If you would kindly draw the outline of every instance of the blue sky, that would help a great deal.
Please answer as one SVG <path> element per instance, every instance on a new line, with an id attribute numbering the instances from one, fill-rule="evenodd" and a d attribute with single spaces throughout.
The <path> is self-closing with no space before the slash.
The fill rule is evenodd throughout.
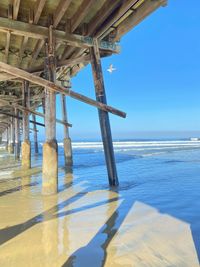
<path id="1" fill-rule="evenodd" d="M 102 62 L 108 104 L 127 112 L 127 118 L 123 119 L 114 115 L 110 115 L 111 125 L 114 139 L 123 138 L 144 138 L 172 136 L 179 136 L 183 137 L 193 135 L 188 131 L 200 131 L 200 17 L 199 13 L 200 7 L 200 1 L 197 0 L 185 1 L 170 0 L 165 8 L 160 8 L 148 17 L 130 32 L 123 37 L 120 42 L 121 48 L 121 53 L 108 58 L 103 59 Z M 100 134 L 97 110 L 93 107 L 67 97 L 68 121 L 74 125 L 70 132 L 72 139 L 93 138 L 100 139 Z M 90 64 L 72 79 L 72 89 L 93 98 L 95 98 L 92 74 Z M 106 70 L 111 62 L 118 69 L 111 74 Z M 61 140 L 63 135 L 62 126 L 57 126 L 57 138 Z M 57 101 L 57 117 L 61 117 L 59 101 L 59 95 Z M 43 131 L 41 131 L 40 138 L 43 134 Z M 194 135 L 199 134 L 195 132 Z"/>

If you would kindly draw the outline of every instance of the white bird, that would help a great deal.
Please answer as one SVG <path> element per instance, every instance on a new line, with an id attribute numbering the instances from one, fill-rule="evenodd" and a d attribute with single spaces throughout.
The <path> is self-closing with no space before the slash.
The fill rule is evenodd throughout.
<path id="1" fill-rule="evenodd" d="M 106 70 L 111 73 L 117 69 L 115 68 L 113 68 L 113 66 L 114 65 L 110 64 L 109 68 Z"/>

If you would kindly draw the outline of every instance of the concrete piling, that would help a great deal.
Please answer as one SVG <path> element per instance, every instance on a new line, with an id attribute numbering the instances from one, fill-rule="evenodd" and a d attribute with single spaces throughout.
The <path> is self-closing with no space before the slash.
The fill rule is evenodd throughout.
<path id="1" fill-rule="evenodd" d="M 21 146 L 22 152 L 22 169 L 25 170 L 30 169 L 31 167 L 31 145 L 29 140 L 24 140 L 26 141 L 23 141 Z"/>
<path id="2" fill-rule="evenodd" d="M 55 141 L 48 141 L 43 144 L 43 169 L 42 167 L 43 172 L 42 189 L 42 193 L 45 195 L 55 194 L 57 193 L 58 179 L 57 180 L 58 174 L 58 166 L 57 153 L 58 149 L 57 142 Z"/>

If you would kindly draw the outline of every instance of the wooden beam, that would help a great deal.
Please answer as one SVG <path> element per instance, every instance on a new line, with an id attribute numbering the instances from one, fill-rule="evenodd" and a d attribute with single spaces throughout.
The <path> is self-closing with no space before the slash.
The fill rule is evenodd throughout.
<path id="1" fill-rule="evenodd" d="M 74 32 L 83 20 L 85 17 L 89 12 L 90 7 L 95 4 L 95 1 L 93 0 L 84 0 L 81 4 L 80 6 L 73 16 L 71 20 L 71 32 Z"/>
<path id="2" fill-rule="evenodd" d="M 46 0 L 37 0 L 37 1 L 34 8 L 34 18 L 33 23 L 36 24 L 38 23 L 40 17 L 44 7 Z"/>
<path id="3" fill-rule="evenodd" d="M 55 12 L 54 13 L 53 22 L 54 20 L 53 25 L 53 27 L 56 28 L 59 23 L 64 15 L 67 9 L 72 1 L 73 0 L 60 0 L 60 1 Z"/>
<path id="4" fill-rule="evenodd" d="M 115 11 L 103 25 L 98 29 L 97 30 L 95 34 L 95 37 L 100 38 L 103 33 L 104 33 L 117 21 L 133 6 L 135 6 L 133 5 L 139 1 L 137 0 L 126 0 L 125 2 L 124 0 L 117 10 L 115 10 Z M 90 29 L 92 27 L 91 25 Z"/>
<path id="5" fill-rule="evenodd" d="M 6 115 L 6 116 L 15 118 L 21 120 L 22 120 L 22 116 L 21 118 L 20 116 L 15 114 L 16 115 L 12 114 L 2 111 L 0 111 L 0 114 Z M 30 120 L 30 123 L 35 124 L 39 126 L 45 127 L 45 124 L 32 120 Z"/>
<path id="6" fill-rule="evenodd" d="M 15 159 L 17 159 L 17 161 L 20 157 L 20 134 L 19 119 L 17 118 L 15 118 Z M 15 116 L 18 117 L 19 117 L 19 112 L 16 108 L 15 110 Z"/>
<path id="7" fill-rule="evenodd" d="M 8 63 L 9 48 L 10 46 L 11 33 L 9 32 L 7 32 L 6 40 L 5 53 L 5 62 Z"/>
<path id="8" fill-rule="evenodd" d="M 34 144 L 35 154 L 38 154 L 38 145 L 37 132 L 38 132 L 36 124 L 36 118 L 34 114 L 33 113 L 32 118 L 34 122 L 33 131 L 34 129 Z"/>
<path id="9" fill-rule="evenodd" d="M 27 36 L 23 36 L 22 42 L 19 53 L 18 64 L 20 67 L 23 58 L 24 52 L 28 42 L 28 37 Z"/>
<path id="10" fill-rule="evenodd" d="M 23 114 L 23 141 L 29 140 L 29 114 L 28 110 L 30 107 L 30 93 L 29 82 L 25 80 L 24 81 L 22 85 L 22 88 L 23 102 L 24 109 Z"/>
<path id="11" fill-rule="evenodd" d="M 19 10 L 20 4 L 20 0 L 13 0 L 13 19 L 16 20 L 17 20 Z"/>
<path id="12" fill-rule="evenodd" d="M 43 47 L 45 42 L 43 41 L 45 40 L 38 40 L 35 46 L 34 50 L 32 54 L 31 60 L 29 62 L 29 69 L 33 64 L 34 66 L 35 61 L 37 58 L 40 52 Z"/>
<path id="13" fill-rule="evenodd" d="M 16 79 L 16 77 L 10 74 L 6 73 L 0 73 L 0 81 L 5 81 L 9 80 Z"/>
<path id="14" fill-rule="evenodd" d="M 48 28 L 43 26 L 35 25 L 19 21 L 15 21 L 0 17 L 0 31 L 4 32 L 8 32 L 9 31 L 12 33 L 17 35 L 30 37 L 32 38 L 45 40 L 48 36 Z M 94 42 L 93 38 L 87 36 L 83 36 L 72 34 L 67 33 L 63 31 L 55 30 L 54 31 L 54 35 L 57 41 L 67 43 L 67 44 L 75 47 L 88 48 L 92 47 Z M 110 51 L 114 53 L 119 53 L 120 49 L 119 45 L 115 43 L 103 41 L 99 41 L 99 47 L 100 49 Z"/>
<path id="15" fill-rule="evenodd" d="M 105 111 L 99 110 L 99 119 L 100 125 L 103 144 L 106 162 L 109 182 L 110 186 L 117 186 L 118 184 L 118 180 L 116 167 L 114 153 L 110 124 L 108 112 Z M 96 99 L 100 102 L 105 104 L 107 103 L 106 98 L 106 94 L 104 85 L 103 74 L 101 65 L 99 49 L 97 39 L 94 47 L 90 49 L 91 57 L 91 62 L 94 81 L 95 87 Z"/>
<path id="16" fill-rule="evenodd" d="M 126 113 L 107 105 L 94 100 L 81 94 L 75 92 L 67 88 L 62 88 L 64 87 L 59 86 L 54 83 L 41 78 L 22 70 L 2 62 L 0 62 L 0 69 L 5 72 L 12 74 L 17 77 L 27 80 L 31 82 L 39 85 L 55 92 L 70 96 L 71 97 L 80 101 L 96 107 L 100 109 L 114 114 L 124 118 L 126 117 Z"/>
<path id="17" fill-rule="evenodd" d="M 83 56 L 71 59 L 64 60 L 58 61 L 56 67 L 57 69 L 63 66 L 65 67 L 69 66 L 73 66 L 73 65 L 82 63 L 86 63 L 90 62 L 90 56 L 88 55 L 84 55 L 86 56 Z M 31 73 L 36 73 L 44 71 L 44 64 L 41 65 L 37 67 L 34 67 L 28 70 Z"/>
<path id="18" fill-rule="evenodd" d="M 117 0 L 118 1 L 105 1 L 104 5 L 102 7 L 97 13 L 94 17 L 90 22 L 88 26 L 88 35 L 93 35 L 98 27 L 98 29 L 101 25 L 109 16 L 120 4 L 121 1 Z"/>
<path id="19" fill-rule="evenodd" d="M 134 27 L 139 24 L 142 20 L 149 15 L 154 11 L 161 6 L 163 6 L 166 4 L 166 0 L 146 0 L 130 15 L 123 21 L 119 25 L 117 28 L 117 34 L 114 40 L 117 41 L 126 33 L 132 29 Z"/>

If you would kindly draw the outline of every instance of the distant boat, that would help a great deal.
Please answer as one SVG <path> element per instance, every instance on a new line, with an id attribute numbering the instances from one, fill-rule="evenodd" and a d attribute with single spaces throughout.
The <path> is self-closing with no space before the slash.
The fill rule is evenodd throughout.
<path id="1" fill-rule="evenodd" d="M 200 138 L 194 137 L 195 138 L 190 138 L 190 141 L 200 141 Z"/>

